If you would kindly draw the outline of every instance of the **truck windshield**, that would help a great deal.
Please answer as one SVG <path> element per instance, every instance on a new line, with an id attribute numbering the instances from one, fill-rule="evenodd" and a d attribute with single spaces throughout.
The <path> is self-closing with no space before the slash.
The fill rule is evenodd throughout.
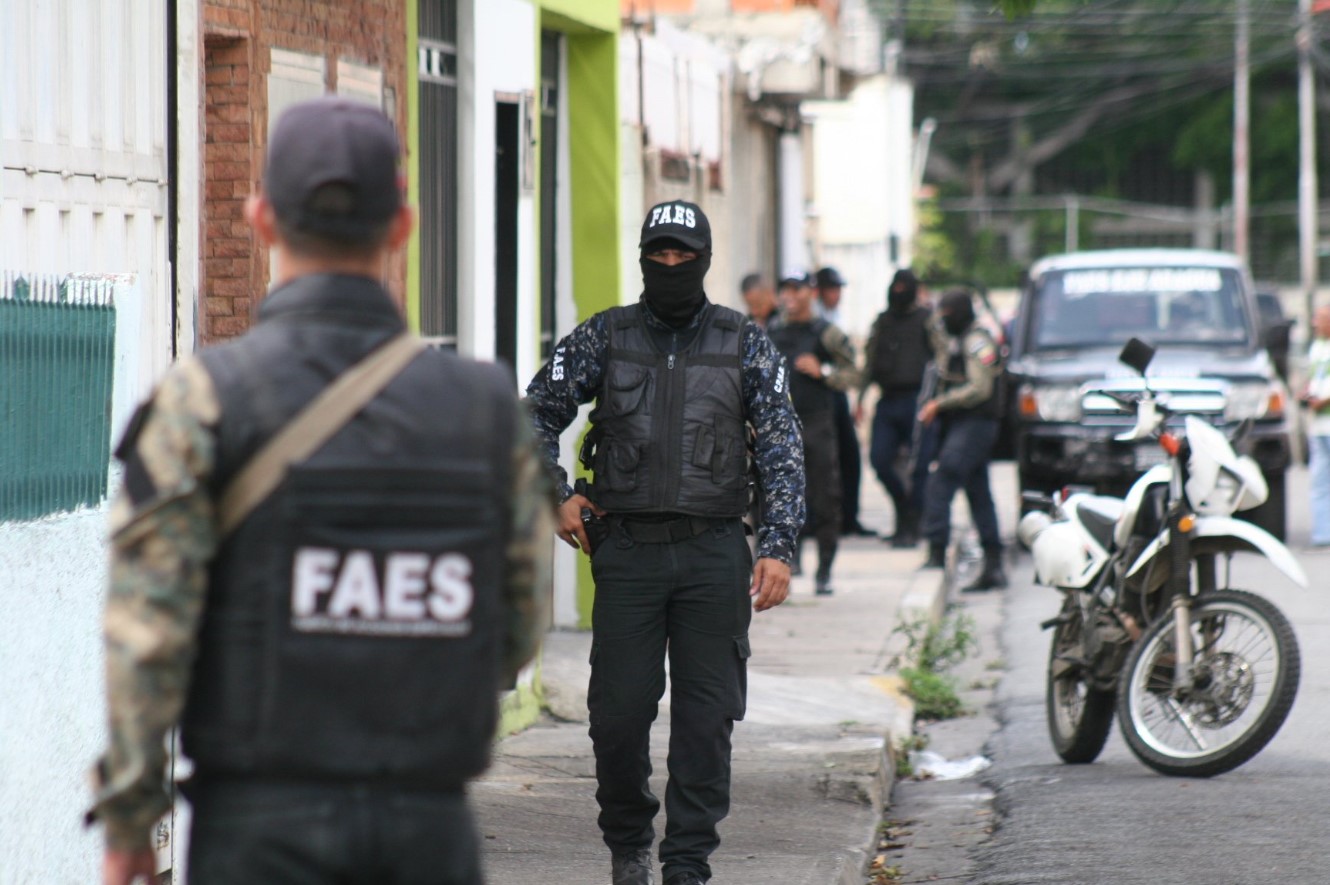
<path id="1" fill-rule="evenodd" d="M 1246 346 L 1250 343 L 1249 323 L 1245 311 L 1241 276 L 1234 270 L 1209 267 L 1178 267 L 1142 267 L 1049 271 L 1041 276 L 1033 293 L 1030 339 L 1034 349 L 1047 349 L 1121 345 L 1134 335 L 1156 345 Z"/>

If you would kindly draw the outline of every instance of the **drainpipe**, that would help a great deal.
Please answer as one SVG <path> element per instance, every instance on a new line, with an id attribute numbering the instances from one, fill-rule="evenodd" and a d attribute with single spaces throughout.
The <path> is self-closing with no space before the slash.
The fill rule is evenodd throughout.
<path id="1" fill-rule="evenodd" d="M 779 137 L 779 231 L 778 235 L 780 270 L 781 275 L 799 270 L 807 270 L 809 261 L 805 233 L 805 194 L 803 145 L 800 130 L 796 128 L 792 131 L 787 128 L 782 131 Z M 797 128 L 797 109 L 793 115 Z"/>

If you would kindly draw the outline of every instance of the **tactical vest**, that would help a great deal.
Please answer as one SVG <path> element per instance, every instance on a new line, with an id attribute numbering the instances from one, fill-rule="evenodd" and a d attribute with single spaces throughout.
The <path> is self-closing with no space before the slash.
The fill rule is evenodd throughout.
<path id="1" fill-rule="evenodd" d="M 940 391 L 944 393 L 963 385 L 966 380 L 966 357 L 975 337 L 983 337 L 997 352 L 997 346 L 990 333 L 980 326 L 971 326 L 960 339 L 958 347 L 951 347 L 948 354 L 946 371 L 939 377 Z M 999 367 L 995 365 L 992 369 L 994 376 L 992 392 L 988 399 L 976 405 L 963 408 L 949 409 L 941 415 L 945 418 L 966 415 L 994 419 L 1000 416 L 999 386 L 1001 382 Z"/>
<path id="2" fill-rule="evenodd" d="M 883 393 L 902 393 L 917 392 L 921 385 L 926 367 L 932 356 L 927 327 L 929 312 L 920 308 L 913 308 L 903 316 L 887 311 L 880 314 L 876 321 L 877 335 L 873 365 L 869 366 L 870 380 L 879 385 Z"/>
<path id="3" fill-rule="evenodd" d="M 503 406 L 515 396 L 501 370 L 431 350 L 422 353 L 370 403 L 307 461 L 292 467 L 279 487 L 223 542 L 211 564 L 200 646 L 182 726 L 183 747 L 205 776 L 264 776 L 322 781 L 365 780 L 425 789 L 455 790 L 486 767 L 496 724 L 502 637 L 501 585 L 507 529 L 501 502 L 508 491 L 515 409 Z M 380 295 L 387 317 L 337 297 L 372 281 L 322 276 L 275 291 L 264 304 L 272 313 L 244 338 L 200 352 L 221 402 L 214 493 L 219 493 L 256 450 L 335 377 L 401 329 L 385 293 Z"/>
<path id="4" fill-rule="evenodd" d="M 593 454 L 583 463 L 595 472 L 590 498 L 610 513 L 675 513 L 715 517 L 742 516 L 749 504 L 745 415 L 741 371 L 741 332 L 744 319 L 736 310 L 708 304 L 692 342 L 678 353 L 665 353 L 654 343 L 638 304 L 608 310 L 609 344 L 604 379 L 590 418 Z"/>
<path id="5" fill-rule="evenodd" d="M 794 367 L 795 360 L 800 354 L 813 353 L 823 365 L 833 362 L 833 357 L 822 342 L 822 337 L 829 324 L 824 319 L 816 318 L 806 323 L 785 323 L 769 333 L 771 341 L 787 360 L 791 397 L 796 413 L 801 417 L 833 409 L 837 393 L 822 380 L 812 378 Z"/>

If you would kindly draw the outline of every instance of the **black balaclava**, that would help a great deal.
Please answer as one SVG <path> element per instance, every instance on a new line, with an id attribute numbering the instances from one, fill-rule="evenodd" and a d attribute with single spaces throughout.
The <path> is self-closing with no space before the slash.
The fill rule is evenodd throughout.
<path id="1" fill-rule="evenodd" d="M 918 280 L 909 269 L 901 269 L 895 273 L 888 290 L 888 310 L 896 315 L 905 315 L 917 304 Z"/>
<path id="2" fill-rule="evenodd" d="M 681 243 L 666 238 L 651 243 L 651 251 L 669 248 L 697 251 L 698 258 L 671 266 L 652 260 L 643 254 L 640 259 L 644 288 L 642 299 L 655 317 L 672 328 L 683 328 L 695 316 L 705 303 L 703 280 L 710 267 L 711 255 L 709 251 L 694 250 Z"/>
<path id="3" fill-rule="evenodd" d="M 950 335 L 959 337 L 972 325 L 975 319 L 975 314 L 972 298 L 969 292 L 962 290 L 953 290 L 943 295 L 939 302 L 939 311 L 944 327 Z"/>

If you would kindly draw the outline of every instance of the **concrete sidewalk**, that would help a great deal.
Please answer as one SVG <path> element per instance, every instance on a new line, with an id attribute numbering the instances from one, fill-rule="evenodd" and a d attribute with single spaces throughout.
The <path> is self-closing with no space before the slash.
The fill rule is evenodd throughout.
<path id="1" fill-rule="evenodd" d="M 901 620 L 940 616 L 946 595 L 941 571 L 917 572 L 924 550 L 897 551 L 875 538 L 846 538 L 835 565 L 833 597 L 813 595 L 814 544 L 806 545 L 805 576 L 795 578 L 787 603 L 753 618 L 747 717 L 735 726 L 732 811 L 720 828 L 722 844 L 711 859 L 714 883 L 779 883 L 783 885 L 864 885 L 863 870 L 894 775 L 894 743 L 911 732 L 914 708 L 901 694 L 890 668 L 905 642 L 892 631 Z M 548 714 L 536 726 L 499 742 L 493 768 L 472 790 L 484 840 L 488 885 L 605 885 L 609 880 L 609 857 L 596 825 L 594 763 L 585 719 L 590 633 L 554 632 L 547 637 L 542 662 Z M 668 719 L 668 689 L 652 735 L 654 793 L 663 798 Z M 873 528 L 890 528 L 890 508 L 870 474 L 865 474 L 862 522 Z M 657 838 L 663 833 L 664 811 L 656 820 Z"/>

